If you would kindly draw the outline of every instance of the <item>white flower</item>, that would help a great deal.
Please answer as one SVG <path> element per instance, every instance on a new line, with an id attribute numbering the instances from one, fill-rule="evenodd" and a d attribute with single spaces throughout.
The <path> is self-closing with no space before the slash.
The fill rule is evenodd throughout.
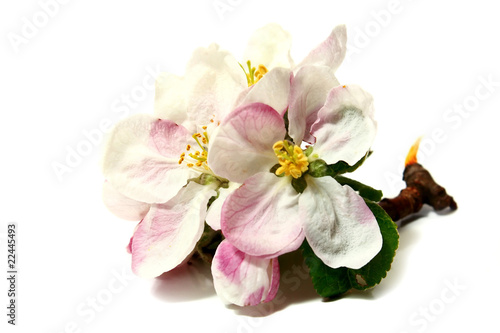
<path id="1" fill-rule="evenodd" d="M 195 51 L 183 78 L 163 73 L 157 80 L 155 115 L 140 114 L 132 116 L 118 123 L 110 135 L 105 148 L 103 160 L 103 173 L 107 180 L 105 187 L 105 202 L 112 211 L 128 219 L 142 218 L 131 240 L 129 248 L 132 254 L 132 268 L 136 274 L 146 277 L 154 277 L 177 266 L 192 252 L 203 231 L 205 219 L 215 229 L 220 228 L 220 203 L 214 204 L 207 216 L 207 205 L 210 198 L 217 195 L 218 189 L 220 201 L 237 186 L 214 174 L 207 163 L 210 135 L 220 122 L 231 110 L 238 96 L 247 86 L 245 76 L 238 64 L 230 54 L 213 45 L 208 48 L 201 48 Z"/>

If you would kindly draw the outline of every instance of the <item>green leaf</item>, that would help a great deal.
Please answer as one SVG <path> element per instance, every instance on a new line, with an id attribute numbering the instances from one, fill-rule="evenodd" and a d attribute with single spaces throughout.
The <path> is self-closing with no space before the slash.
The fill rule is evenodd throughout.
<path id="1" fill-rule="evenodd" d="M 382 250 L 366 265 L 359 269 L 352 269 L 344 267 L 334 269 L 324 264 L 314 253 L 306 240 L 302 245 L 302 251 L 315 289 L 320 296 L 329 298 L 337 296 L 346 292 L 352 288 L 360 290 L 364 290 L 375 286 L 386 276 L 389 271 L 399 243 L 399 237 L 395 223 L 391 219 L 380 206 L 373 202 L 364 200 L 374 215 L 379 225 L 383 240 Z"/>
<path id="2" fill-rule="evenodd" d="M 372 151 L 368 151 L 363 158 L 360 159 L 357 163 L 352 166 L 351 166 L 347 163 L 343 161 L 340 161 L 334 164 L 328 166 L 330 170 L 330 176 L 335 177 L 340 174 L 353 172 L 362 165 L 367 158 L 372 154 Z"/>
<path id="3" fill-rule="evenodd" d="M 355 278 L 359 274 L 366 282 L 366 287 L 358 284 L 353 285 L 354 288 L 362 290 L 372 287 L 379 283 L 382 279 L 386 277 L 387 273 L 390 269 L 399 244 L 399 236 L 396 225 L 389 216 L 377 203 L 366 200 L 364 200 L 374 215 L 378 222 L 383 239 L 383 243 L 381 251 L 366 265 L 359 269 L 351 271 L 353 272 Z"/>
<path id="4" fill-rule="evenodd" d="M 359 182 L 343 176 L 338 176 L 334 178 L 342 185 L 348 185 L 354 190 L 358 192 L 360 196 L 371 201 L 377 202 L 381 200 L 383 196 L 382 190 L 377 190 L 369 186 Z"/>
<path id="5" fill-rule="evenodd" d="M 314 288 L 319 295 L 323 297 L 331 297 L 342 294 L 351 289 L 351 284 L 347 270 L 347 268 L 343 267 L 337 269 L 333 269 L 330 267 L 325 265 L 314 253 L 307 241 L 305 240 L 301 246 L 306 265 L 309 267 L 309 273 L 311 277 Z"/>

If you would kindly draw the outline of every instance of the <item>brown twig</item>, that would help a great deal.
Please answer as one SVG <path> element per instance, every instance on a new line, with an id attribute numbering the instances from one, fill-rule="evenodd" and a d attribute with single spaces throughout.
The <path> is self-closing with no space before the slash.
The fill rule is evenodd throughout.
<path id="1" fill-rule="evenodd" d="M 395 221 L 399 220 L 411 214 L 416 213 L 421 209 L 424 204 L 430 205 L 437 211 L 442 210 L 449 207 L 452 210 L 457 210 L 457 205 L 453 198 L 447 194 L 445 188 L 436 183 L 429 172 L 421 165 L 417 163 L 416 156 L 418 149 L 420 138 L 411 148 L 406 160 L 406 166 L 403 175 L 403 179 L 406 183 L 407 187 L 401 191 L 397 197 L 391 199 L 385 198 L 378 203 L 388 214 Z"/>

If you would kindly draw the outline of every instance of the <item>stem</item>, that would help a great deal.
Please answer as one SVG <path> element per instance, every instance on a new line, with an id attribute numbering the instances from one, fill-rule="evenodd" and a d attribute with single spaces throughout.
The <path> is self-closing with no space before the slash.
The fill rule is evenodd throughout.
<path id="1" fill-rule="evenodd" d="M 385 198 L 378 203 L 388 214 L 395 222 L 411 214 L 416 213 L 422 208 L 423 204 L 427 204 L 431 206 L 437 211 L 442 210 L 449 207 L 452 210 L 459 208 L 453 198 L 447 194 L 445 188 L 436 183 L 429 172 L 423 166 L 418 163 L 414 163 L 406 166 L 403 175 L 403 179 L 406 183 L 407 187 L 401 191 L 397 197 L 391 199 Z"/>

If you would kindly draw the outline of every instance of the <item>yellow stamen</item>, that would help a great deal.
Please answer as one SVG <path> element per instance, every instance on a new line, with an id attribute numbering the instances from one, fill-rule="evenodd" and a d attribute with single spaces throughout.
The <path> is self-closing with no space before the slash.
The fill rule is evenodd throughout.
<path id="1" fill-rule="evenodd" d="M 307 158 L 300 147 L 292 144 L 286 140 L 284 141 L 279 141 L 274 144 L 273 147 L 274 152 L 278 159 L 280 166 L 275 172 L 276 175 L 280 175 L 284 173 L 287 176 L 291 176 L 296 179 L 301 177 L 303 173 L 307 171 L 309 163 Z"/>
<path id="2" fill-rule="evenodd" d="M 274 151 L 278 150 L 278 151 L 282 150 L 284 146 L 283 145 L 283 141 L 280 141 L 276 142 L 273 146 L 273 150 L 276 150 Z"/>
<path id="3" fill-rule="evenodd" d="M 255 83 L 259 81 L 268 71 L 266 67 L 264 65 L 260 64 L 258 67 L 258 69 L 255 73 L 255 79 L 256 77 Z"/>
<path id="4" fill-rule="evenodd" d="M 240 66 L 243 70 L 246 76 L 248 85 L 249 87 L 258 82 L 268 71 L 268 70 L 264 65 L 260 64 L 257 69 L 251 65 L 251 61 L 249 59 L 246 64 L 247 64 L 248 72 L 246 71 L 244 67 L 240 64 Z"/>
<path id="5" fill-rule="evenodd" d="M 207 159 L 208 155 L 207 148 L 209 141 L 208 133 L 206 131 L 202 133 L 204 134 L 199 133 L 195 133 L 191 136 L 196 142 L 200 150 L 193 151 L 192 153 L 188 153 L 188 159 L 185 164 L 190 168 L 197 167 L 201 167 L 205 170 L 210 171 L 210 169 L 207 165 Z M 182 164 L 185 160 L 186 156 L 186 152 L 184 152 L 180 155 L 179 164 Z M 186 151 L 190 151 L 192 148 L 192 146 L 188 144 L 186 147 Z M 206 130 L 207 126 L 204 126 L 202 128 Z"/>

